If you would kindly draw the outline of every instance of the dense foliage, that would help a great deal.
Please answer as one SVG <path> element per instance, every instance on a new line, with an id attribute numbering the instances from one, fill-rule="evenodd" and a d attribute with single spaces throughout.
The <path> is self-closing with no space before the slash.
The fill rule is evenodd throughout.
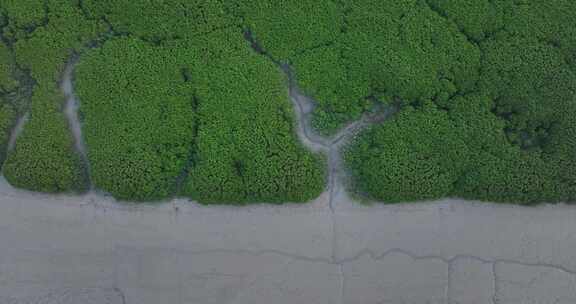
<path id="1" fill-rule="evenodd" d="M 406 101 L 436 97 L 443 98 L 457 90 L 469 90 L 478 71 L 481 52 L 459 32 L 457 26 L 439 15 L 428 6 L 425 1 L 374 1 L 370 0 L 348 1 L 339 5 L 331 1 L 304 1 L 311 3 L 303 5 L 300 1 L 282 1 L 282 7 L 278 8 L 275 0 L 247 0 L 245 17 L 247 26 L 252 28 L 262 45 L 272 56 L 279 60 L 289 62 L 294 66 L 300 85 L 319 102 L 314 124 L 324 134 L 332 134 L 346 123 L 358 118 L 366 108 L 366 99 L 373 96 L 385 102 L 394 96 Z"/>
<path id="2" fill-rule="evenodd" d="M 572 1 L 478 1 L 430 0 L 429 10 L 437 13 L 437 18 L 443 20 L 445 29 L 458 29 L 451 33 L 472 51 L 466 57 L 472 64 L 448 70 L 456 72 L 447 78 L 452 82 L 444 88 L 439 86 L 435 95 L 399 96 L 412 104 L 390 122 L 367 131 L 348 152 L 348 160 L 354 172 L 357 189 L 373 198 L 392 202 L 396 201 L 430 199 L 451 196 L 485 200 L 525 203 L 567 201 L 576 201 L 576 64 L 576 3 Z M 413 90 L 435 88 L 430 84 L 420 83 Z M 439 76 L 447 75 L 445 70 Z"/>
<path id="3" fill-rule="evenodd" d="M 313 122 L 319 132 L 329 136 L 376 105 L 400 107 L 396 116 L 363 132 L 345 152 L 355 191 L 372 199 L 394 202 L 453 197 L 522 203 L 576 201 L 576 2 L 569 0 L 298 0 L 160 0 L 48 0 L 40 1 L 0 0 L 0 149 L 5 152 L 9 134 L 17 119 L 28 113 L 29 119 L 13 150 L 9 151 L 2 170 L 10 183 L 23 188 L 50 192 L 79 191 L 87 187 L 87 170 L 95 186 L 125 200 L 156 200 L 181 195 L 206 202 L 306 201 L 321 193 L 325 174 L 320 157 L 305 151 L 295 136 L 293 112 L 286 95 L 286 80 L 276 64 L 290 64 L 300 87 L 317 101 Z M 80 160 L 62 108 L 64 100 L 59 85 L 65 65 L 78 55 L 75 87 L 80 98 L 83 135 L 87 145 L 90 170 Z"/>
<path id="4" fill-rule="evenodd" d="M 284 77 L 274 64 L 253 52 L 238 29 L 227 26 L 230 21 L 213 15 L 211 10 L 201 14 L 209 19 L 196 23 L 174 19 L 173 6 L 198 14 L 199 5 L 183 0 L 182 7 L 174 3 L 165 3 L 167 9 L 158 11 L 156 5 L 144 6 L 140 3 L 129 4 L 104 5 L 107 17 L 115 31 L 134 33 L 124 38 L 114 38 L 105 43 L 102 48 L 89 51 L 77 67 L 77 89 L 82 104 L 81 109 L 93 180 L 96 186 L 124 199 L 146 200 L 167 198 L 176 193 L 205 202 L 262 202 L 307 201 L 317 196 L 323 189 L 324 173 L 319 158 L 301 148 L 293 131 L 292 109 L 287 98 Z M 135 21 L 136 16 L 127 16 L 125 12 L 137 12 L 152 23 L 163 24 L 157 27 Z M 212 9 L 219 1 L 205 5 L 204 10 Z M 99 1 L 84 7 L 103 3 Z"/>
<path id="5" fill-rule="evenodd" d="M 283 75 L 273 63 L 249 49 L 241 33 L 234 30 L 226 30 L 209 35 L 197 42 L 197 46 L 192 48 L 195 60 L 190 62 L 191 77 L 196 89 L 198 119 L 200 124 L 194 144 L 195 152 L 193 162 L 182 194 L 206 201 L 230 201 L 245 202 L 264 201 L 276 203 L 288 201 L 294 202 L 307 201 L 316 197 L 324 189 L 324 171 L 319 158 L 306 151 L 297 141 L 294 125 L 293 111 L 288 98 Z"/>
<path id="6" fill-rule="evenodd" d="M 155 199 L 167 197 L 173 193 L 173 185 L 186 163 L 190 149 L 189 144 L 196 123 L 192 106 L 193 92 L 180 73 L 181 66 L 165 50 L 153 47 L 139 40 L 127 38 L 109 40 L 102 48 L 89 51 L 77 66 L 76 71 L 77 94 L 82 102 L 81 115 L 84 119 L 84 136 L 89 149 L 92 177 L 95 186 L 110 192 L 121 199 Z"/>
<path id="7" fill-rule="evenodd" d="M 3 171 L 8 181 L 15 186 L 33 190 L 50 192 L 79 191 L 86 188 L 85 178 L 78 155 L 73 151 L 73 139 L 68 129 L 68 123 L 62 111 L 64 99 L 58 86 L 63 69 L 73 52 L 95 38 L 101 27 L 98 23 L 84 20 L 78 7 L 66 1 L 30 1 L 2 0 L 0 8 L 5 19 L 2 34 L 3 40 L 10 45 L 18 68 L 28 73 L 33 80 L 33 91 L 31 95 L 29 119 L 22 133 L 17 140 L 14 150 L 9 152 Z"/>

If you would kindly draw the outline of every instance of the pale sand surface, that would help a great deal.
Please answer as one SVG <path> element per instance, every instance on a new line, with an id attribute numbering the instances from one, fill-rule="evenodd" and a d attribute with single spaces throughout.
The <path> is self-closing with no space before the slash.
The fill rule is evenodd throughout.
<path id="1" fill-rule="evenodd" d="M 120 203 L 95 194 L 83 196 L 53 196 L 16 190 L 2 182 L 0 189 L 0 303 L 200 303 L 292 304 L 300 303 L 576 303 L 576 208 L 569 206 L 545 206 L 532 208 L 448 200 L 439 202 L 389 206 L 383 205 L 364 206 L 352 202 L 341 193 L 335 193 L 333 209 L 329 208 L 326 194 L 310 204 L 277 206 L 257 205 L 247 207 L 203 206 L 182 200 L 146 206 Z"/>

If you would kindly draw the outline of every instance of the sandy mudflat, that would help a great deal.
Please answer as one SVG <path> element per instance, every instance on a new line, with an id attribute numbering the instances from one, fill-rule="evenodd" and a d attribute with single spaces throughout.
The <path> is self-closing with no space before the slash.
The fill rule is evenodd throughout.
<path id="1" fill-rule="evenodd" d="M 98 195 L 77 197 L 36 194 L 14 189 L 3 182 L 0 188 L 0 303 L 135 303 L 244 303 L 248 304 L 341 303 L 502 303 L 576 303 L 576 208 L 569 206 L 546 206 L 531 208 L 455 201 L 390 206 L 378 205 L 368 207 L 353 203 L 344 195 L 336 193 L 333 201 L 334 209 L 329 208 L 326 194 L 314 202 L 304 205 L 233 207 L 204 207 L 184 201 L 142 206 L 119 203 Z"/>

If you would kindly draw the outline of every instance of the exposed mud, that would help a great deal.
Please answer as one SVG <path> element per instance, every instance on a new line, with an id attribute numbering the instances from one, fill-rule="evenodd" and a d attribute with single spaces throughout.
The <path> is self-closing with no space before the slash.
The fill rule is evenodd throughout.
<path id="1" fill-rule="evenodd" d="M 353 209 L 341 209 L 335 214 L 305 210 L 295 213 L 277 212 L 295 210 L 291 205 L 270 207 L 261 205 L 248 207 L 202 206 L 185 201 L 177 201 L 182 210 L 177 219 L 167 204 L 151 205 L 108 204 L 102 196 L 72 196 L 38 194 L 12 188 L 0 179 L 0 303 L 111 303 L 115 304 L 180 303 L 382 303 L 383 296 L 392 299 L 389 303 L 492 303 L 512 303 L 514 298 L 536 299 L 533 303 L 574 303 L 576 274 L 575 206 L 541 206 L 532 208 L 455 200 L 392 206 L 384 205 L 369 207 L 338 200 L 337 206 L 350 205 Z"/>
<path id="2" fill-rule="evenodd" d="M 17 139 L 23 131 L 24 127 L 27 122 L 29 118 L 29 114 L 27 113 L 19 117 L 16 123 L 11 132 L 7 148 L 8 152 L 12 151 L 14 148 L 16 144 Z"/>
<path id="3" fill-rule="evenodd" d="M 376 123 L 380 123 L 384 121 L 396 112 L 396 108 L 378 108 L 374 112 L 365 114 L 358 120 L 349 124 L 332 137 L 327 137 L 319 135 L 314 129 L 312 125 L 312 115 L 315 107 L 315 103 L 310 97 L 305 96 L 297 86 L 295 77 L 289 66 L 285 65 L 279 65 L 288 78 L 289 82 L 289 95 L 294 107 L 297 127 L 296 129 L 298 137 L 304 146 L 310 150 L 317 153 L 324 153 L 328 159 L 327 164 L 328 180 L 327 191 L 329 195 L 329 208 L 334 211 L 333 200 L 337 194 L 345 192 L 346 180 L 348 176 L 342 156 L 342 148 L 348 144 L 350 140 L 367 127 Z"/>
<path id="4" fill-rule="evenodd" d="M 315 153 L 324 153 L 327 157 L 327 178 L 328 184 L 326 190 L 328 194 L 328 206 L 333 214 L 334 210 L 334 197 L 337 195 L 345 195 L 345 179 L 347 176 L 341 150 L 354 136 L 371 124 L 380 123 L 384 121 L 396 112 L 397 108 L 393 107 L 386 108 L 382 107 L 378 108 L 373 113 L 365 113 L 360 120 L 350 123 L 333 136 L 329 137 L 319 135 L 314 129 L 312 122 L 312 117 L 315 107 L 315 102 L 309 97 L 304 95 L 298 87 L 295 75 L 290 66 L 273 58 L 259 42 L 250 29 L 245 29 L 243 36 L 255 53 L 265 57 L 279 67 L 284 73 L 288 79 L 289 93 L 289 97 L 293 104 L 296 120 L 296 130 L 298 138 L 306 148 Z"/>
<path id="5" fill-rule="evenodd" d="M 74 56 L 67 62 L 61 81 L 60 87 L 66 99 L 64 109 L 64 113 L 68 121 L 70 130 L 74 140 L 74 145 L 75 149 L 79 155 L 86 171 L 85 174 L 89 181 L 90 173 L 90 164 L 87 155 L 87 149 L 83 139 L 80 119 L 78 114 L 79 106 L 79 102 L 74 92 L 73 82 L 74 70 L 75 64 L 79 61 L 79 56 Z M 91 188 L 93 186 L 89 183 Z"/>
<path id="6" fill-rule="evenodd" d="M 382 123 L 399 111 L 399 106 L 395 103 L 387 105 L 377 102 L 371 111 L 364 113 L 359 120 L 349 123 L 333 136 L 323 136 L 316 132 L 312 124 L 312 118 L 316 104 L 312 98 L 304 94 L 298 86 L 295 73 L 289 65 L 276 59 L 261 45 L 251 29 L 244 28 L 244 38 L 255 53 L 266 58 L 276 65 L 288 78 L 289 96 L 293 105 L 296 121 L 296 130 L 297 136 L 303 145 L 312 152 L 326 154 L 327 162 L 327 183 L 326 190 L 321 196 L 328 196 L 328 207 L 333 214 L 335 210 L 334 203 L 335 199 L 348 202 L 353 200 L 347 193 L 350 175 L 346 167 L 342 150 L 351 140 L 363 130 L 372 125 Z"/>

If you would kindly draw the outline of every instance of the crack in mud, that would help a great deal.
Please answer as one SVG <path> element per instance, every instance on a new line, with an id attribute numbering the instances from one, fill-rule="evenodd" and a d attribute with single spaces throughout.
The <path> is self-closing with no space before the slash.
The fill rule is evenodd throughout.
<path id="1" fill-rule="evenodd" d="M 453 267 L 453 263 L 449 263 L 447 266 L 446 275 L 446 279 L 447 277 L 444 293 L 444 297 L 446 300 L 448 304 L 451 304 L 451 300 L 450 302 L 451 296 L 451 286 Z"/>
<path id="2" fill-rule="evenodd" d="M 273 58 L 258 41 L 250 29 L 244 29 L 244 38 L 256 54 L 265 57 L 279 67 L 288 80 L 288 94 L 293 106 L 296 119 L 296 133 L 303 146 L 315 153 L 321 153 L 327 156 L 327 187 L 324 193 L 328 194 L 328 207 L 330 214 L 330 227 L 332 238 L 332 244 L 330 261 L 335 264 L 337 260 L 337 248 L 338 232 L 336 226 L 336 222 L 334 201 L 339 193 L 345 193 L 347 173 L 342 155 L 342 148 L 355 136 L 370 125 L 383 122 L 397 111 L 396 107 L 385 108 L 381 106 L 371 113 L 364 113 L 360 119 L 350 123 L 333 136 L 329 137 L 319 135 L 314 129 L 312 122 L 312 117 L 316 104 L 310 97 L 304 95 L 299 89 L 295 75 L 290 66 Z M 345 280 L 343 270 L 341 267 L 340 272 L 342 286 Z"/>
<path id="3" fill-rule="evenodd" d="M 498 280 L 496 272 L 496 262 L 493 262 L 491 266 L 491 271 L 493 283 L 493 290 L 492 299 L 491 297 L 492 304 L 496 304 L 499 302 L 497 298 L 498 290 Z"/>
<path id="4" fill-rule="evenodd" d="M 453 264 L 460 260 L 471 260 L 478 261 L 491 267 L 492 292 L 491 303 L 500 303 L 498 296 L 500 279 L 498 277 L 497 265 L 515 265 L 527 267 L 543 267 L 550 270 L 564 272 L 571 276 L 576 277 L 576 272 L 561 266 L 537 262 L 530 263 L 512 259 L 495 258 L 491 259 L 472 255 L 455 255 L 448 257 L 437 255 L 421 255 L 402 248 L 392 248 L 379 254 L 370 250 L 364 250 L 357 254 L 334 261 L 322 256 L 314 257 L 290 253 L 278 250 L 254 250 L 232 249 L 188 250 L 173 249 L 173 254 L 184 254 L 188 256 L 221 254 L 248 255 L 259 257 L 267 255 L 276 255 L 287 259 L 282 271 L 296 261 L 300 261 L 325 264 L 335 266 L 339 274 L 338 291 L 338 303 L 345 303 L 347 277 L 345 265 L 359 261 L 365 256 L 375 261 L 381 261 L 398 255 L 407 257 L 414 261 L 428 260 L 441 262 L 447 265 L 446 287 L 444 297 L 446 303 L 452 303 L 450 288 L 455 279 L 450 275 L 453 270 Z M 64 299 L 74 300 L 79 299 L 103 299 L 115 304 L 127 303 L 123 291 L 117 287 L 112 288 L 86 288 L 72 289 L 68 288 L 52 290 L 38 298 L 34 296 L 34 300 L 43 299 L 57 300 Z M 214 276 L 243 276 L 232 273 L 210 271 L 205 273 L 193 273 L 193 277 Z M 233 303 L 255 284 L 259 278 L 253 277 L 243 289 L 239 291 L 230 303 Z M 32 301 L 24 301 L 21 303 L 32 303 Z M 32 300 L 25 297 L 23 300 Z"/>
<path id="5" fill-rule="evenodd" d="M 540 267 L 561 272 L 576 277 L 576 269 L 571 269 L 565 266 L 538 261 L 530 262 L 508 258 L 485 258 L 480 256 L 465 254 L 458 254 L 447 257 L 439 255 L 435 255 L 417 254 L 409 250 L 398 248 L 392 248 L 378 253 L 371 249 L 364 249 L 357 252 L 356 254 L 334 260 L 329 257 L 323 256 L 311 256 L 291 253 L 280 250 L 268 249 L 257 250 L 214 248 L 216 249 L 196 250 L 176 250 L 176 252 L 191 255 L 230 254 L 260 256 L 271 255 L 275 255 L 288 258 L 293 260 L 327 264 L 332 265 L 342 265 L 360 260 L 362 257 L 366 256 L 373 260 L 379 261 L 387 258 L 392 255 L 403 255 L 415 261 L 426 260 L 432 260 L 439 261 L 446 264 L 452 264 L 457 261 L 466 259 L 479 262 L 483 264 L 502 264 L 515 265 L 527 267 Z"/>
<path id="6" fill-rule="evenodd" d="M 338 266 L 339 280 L 340 278 L 339 287 L 339 300 L 338 304 L 344 304 L 345 293 L 346 287 L 346 278 L 343 264 L 339 264 Z"/>
<path id="7" fill-rule="evenodd" d="M 397 248 L 392 248 L 380 254 L 368 249 L 363 250 L 355 255 L 335 260 L 331 258 L 306 256 L 275 250 L 260 250 L 258 251 L 242 250 L 217 249 L 198 251 L 187 251 L 186 253 L 192 255 L 208 255 L 218 253 L 243 254 L 258 256 L 269 255 L 276 255 L 285 257 L 292 261 L 302 261 L 332 265 L 337 266 L 340 280 L 339 285 L 339 303 L 344 303 L 346 287 L 346 273 L 344 269 L 344 264 L 353 263 L 366 256 L 375 261 L 381 261 L 393 255 L 403 255 L 415 261 L 428 260 L 435 261 L 439 261 L 447 265 L 447 269 L 446 286 L 444 291 L 446 303 L 451 303 L 451 295 L 450 287 L 455 279 L 452 278 L 453 264 L 460 260 L 471 260 L 480 262 L 491 266 L 492 285 L 492 289 L 491 303 L 500 303 L 498 298 L 499 282 L 497 271 L 497 264 L 508 265 L 514 265 L 526 267 L 542 267 L 551 270 L 565 273 L 576 278 L 576 270 L 572 270 L 560 265 L 538 262 L 523 262 L 519 260 L 500 258 L 484 258 L 479 256 L 469 255 L 454 255 L 450 257 L 445 257 L 437 255 L 420 255 L 408 250 Z"/>

